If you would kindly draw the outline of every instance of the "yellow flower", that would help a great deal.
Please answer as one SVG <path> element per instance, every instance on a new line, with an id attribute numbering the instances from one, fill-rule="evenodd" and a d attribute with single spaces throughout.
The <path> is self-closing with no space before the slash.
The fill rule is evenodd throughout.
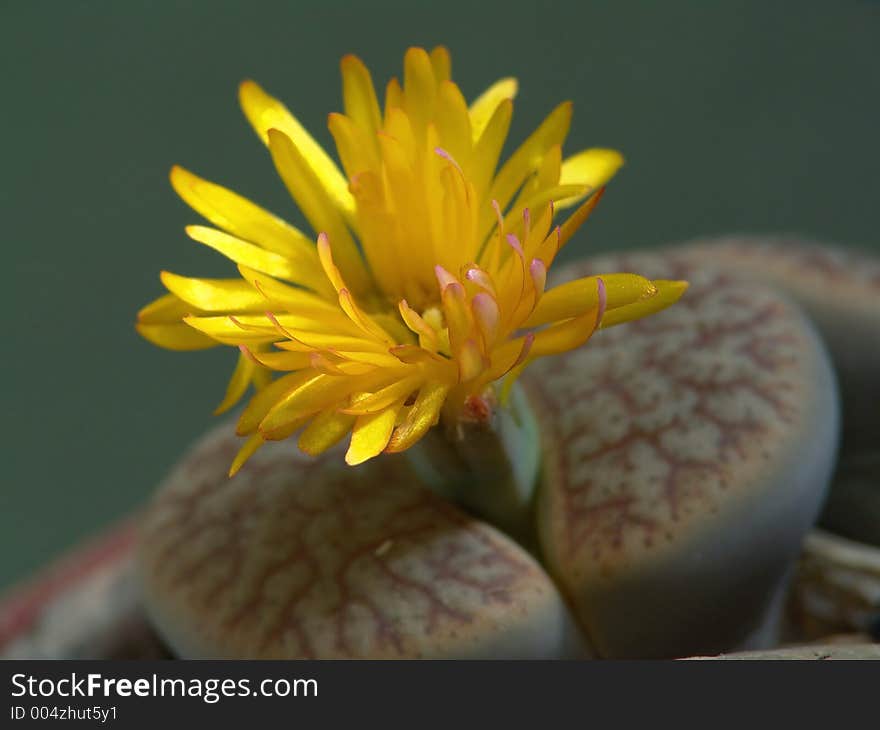
<path id="1" fill-rule="evenodd" d="M 441 46 L 430 52 L 414 47 L 405 53 L 403 85 L 393 78 L 386 87 L 384 108 L 380 108 L 369 71 L 359 59 L 347 55 L 341 62 L 344 114 L 330 114 L 329 125 L 344 173 L 281 103 L 248 80 L 239 87 L 242 109 L 269 151 L 281 179 L 318 236 L 317 244 L 303 232 L 233 192 L 175 166 L 170 179 L 179 196 L 217 227 L 189 226 L 188 235 L 237 263 L 240 279 L 196 279 L 163 272 L 160 278 L 169 292 L 140 311 L 137 329 L 147 340 L 169 349 L 188 350 L 223 344 L 240 348 L 238 363 L 218 412 L 232 407 L 253 383 L 256 391 L 241 416 L 237 431 L 248 439 L 230 470 L 233 474 L 264 441 L 284 439 L 299 431 L 299 448 L 316 455 L 351 433 L 346 462 L 356 465 L 383 452 L 399 452 L 413 445 L 440 419 L 481 418 L 494 404 L 498 380 L 506 387 L 534 359 L 583 345 L 596 329 L 650 314 L 674 302 L 687 286 L 682 282 L 653 281 L 628 273 L 588 277 L 545 291 L 546 275 L 556 255 L 593 210 L 606 183 L 623 162 L 619 152 L 592 148 L 563 160 L 561 149 L 571 119 L 571 103 L 560 103 L 499 169 L 498 162 L 509 128 L 517 85 L 514 79 L 499 80 L 469 106 L 451 77 L 449 53 Z M 581 204 L 560 227 L 553 222 L 556 211 Z"/>

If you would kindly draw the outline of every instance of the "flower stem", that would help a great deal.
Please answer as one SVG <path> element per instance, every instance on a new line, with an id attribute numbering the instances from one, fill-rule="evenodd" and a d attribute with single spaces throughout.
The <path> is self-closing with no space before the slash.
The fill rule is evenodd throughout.
<path id="1" fill-rule="evenodd" d="M 468 418 L 432 429 L 420 442 L 405 452 L 419 475 L 429 487 L 525 544 L 531 543 L 533 538 L 532 501 L 539 474 L 540 456 L 538 427 L 526 394 L 519 386 L 515 384 L 505 405 L 488 409 L 484 418 Z"/>

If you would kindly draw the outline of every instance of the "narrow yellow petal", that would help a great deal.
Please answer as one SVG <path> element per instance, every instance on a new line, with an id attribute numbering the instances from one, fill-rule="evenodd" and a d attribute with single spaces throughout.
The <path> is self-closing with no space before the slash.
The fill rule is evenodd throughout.
<path id="1" fill-rule="evenodd" d="M 595 282 L 597 293 L 597 305 L 584 313 L 574 318 L 551 326 L 535 334 L 533 343 L 527 359 L 520 368 L 539 357 L 557 354 L 579 347 L 585 343 L 597 329 L 606 309 L 607 303 L 607 296 L 604 283 L 601 278 L 597 278 Z M 514 378 L 509 378 L 508 388 Z"/>
<path id="2" fill-rule="evenodd" d="M 346 288 L 339 291 L 339 302 L 341 307 L 351 320 L 362 329 L 364 333 L 374 338 L 378 341 L 390 346 L 395 341 L 376 322 L 359 307 L 350 293 Z"/>
<path id="3" fill-rule="evenodd" d="M 175 191 L 185 202 L 215 225 L 229 233 L 273 252 L 295 260 L 306 266 L 310 261 L 312 270 L 316 263 L 313 242 L 298 229 L 243 197 L 221 186 L 203 179 L 178 165 L 171 169 L 170 179 Z"/>
<path id="4" fill-rule="evenodd" d="M 543 356 L 558 354 L 581 346 L 588 340 L 596 329 L 598 324 L 597 320 L 598 308 L 593 308 L 578 317 L 553 325 L 536 333 L 534 343 L 529 354 L 530 360 Z"/>
<path id="5" fill-rule="evenodd" d="M 324 232 L 318 235 L 317 246 L 317 250 L 322 268 L 325 275 L 337 293 L 346 288 L 346 284 L 343 276 L 334 262 L 333 251 L 328 238 Z"/>
<path id="6" fill-rule="evenodd" d="M 297 341 L 280 341 L 275 343 L 277 347 L 294 352 L 309 352 L 315 350 L 331 350 L 335 352 L 345 352 L 353 357 L 360 353 L 374 355 L 380 357 L 387 357 L 387 346 L 374 340 L 359 336 L 348 336 L 335 333 L 298 331 L 291 334 Z"/>
<path id="7" fill-rule="evenodd" d="M 176 294 L 168 293 L 159 297 L 141 308 L 137 315 L 137 322 L 144 324 L 169 324 L 181 321 L 184 316 L 194 312 L 194 307 L 180 299 Z"/>
<path id="8" fill-rule="evenodd" d="M 140 335 L 153 344 L 166 349 L 178 351 L 189 351 L 206 349 L 217 346 L 219 343 L 215 340 L 181 322 L 175 323 L 152 324 L 139 322 L 135 326 Z"/>
<path id="9" fill-rule="evenodd" d="M 516 230 L 525 210 L 530 209 L 536 209 L 549 203 L 565 199 L 575 199 L 579 200 L 589 193 L 590 189 L 582 185 L 557 185 L 550 187 L 544 187 L 522 197 L 512 207 L 504 219 L 505 230 Z"/>
<path id="10" fill-rule="evenodd" d="M 452 156 L 462 169 L 469 170 L 471 161 L 472 139 L 468 110 L 466 102 L 458 86 L 450 81 L 446 81 L 440 85 L 437 96 L 436 112 L 434 118 L 442 148 Z"/>
<path id="11" fill-rule="evenodd" d="M 301 433 L 298 442 L 298 446 L 303 452 L 313 456 L 319 455 L 337 443 L 349 433 L 355 421 L 355 416 L 331 411 L 325 411 L 318 414 Z"/>
<path id="12" fill-rule="evenodd" d="M 441 383 L 429 383 L 423 387 L 403 421 L 394 431 L 386 448 L 387 452 L 394 453 L 406 450 L 424 436 L 431 427 L 436 424 L 442 407 L 449 391 L 449 386 Z"/>
<path id="13" fill-rule="evenodd" d="M 362 291 L 369 286 L 369 279 L 360 253 L 344 221 L 323 188 L 318 183 L 315 174 L 309 167 L 305 158 L 295 144 L 288 136 L 276 129 L 270 129 L 268 133 L 270 151 L 278 173 L 305 216 L 316 231 L 327 234 L 332 241 L 338 264 L 347 282 L 358 291 Z"/>
<path id="14" fill-rule="evenodd" d="M 269 95 L 257 83 L 247 80 L 240 85 L 239 96 L 242 109 L 257 133 L 265 144 L 269 144 L 269 130 L 275 129 L 287 136 L 300 151 L 307 165 L 336 207 L 346 215 L 353 218 L 354 202 L 348 190 L 348 183 L 332 159 L 282 103 Z"/>
<path id="15" fill-rule="evenodd" d="M 357 417 L 352 430 L 352 439 L 345 457 L 346 463 L 353 466 L 364 462 L 380 454 L 388 445 L 402 401 L 380 412 Z"/>
<path id="16" fill-rule="evenodd" d="M 438 85 L 445 81 L 451 80 L 451 59 L 449 50 L 443 46 L 437 46 L 430 51 L 430 58 L 436 81 Z"/>
<path id="17" fill-rule="evenodd" d="M 453 282 L 444 287 L 441 294 L 444 314 L 449 333 L 449 338 L 453 356 L 457 357 L 466 340 L 470 338 L 473 327 L 473 322 L 464 287 L 459 282 Z"/>
<path id="18" fill-rule="evenodd" d="M 587 219 L 591 214 L 603 196 L 605 188 L 599 188 L 596 192 L 589 196 L 565 222 L 559 228 L 558 237 L 554 244 L 554 255 L 566 244 L 578 229 Z M 552 256 L 549 260 L 545 260 L 546 265 L 552 263 Z"/>
<path id="19" fill-rule="evenodd" d="M 563 161 L 559 181 L 559 185 L 584 185 L 588 187 L 588 193 L 606 185 L 624 163 L 624 158 L 618 151 L 610 149 L 593 148 L 581 152 Z M 583 198 L 578 196 L 574 196 L 566 199 L 556 200 L 556 209 L 563 209 L 579 203 Z"/>
<path id="20" fill-rule="evenodd" d="M 234 459 L 228 473 L 230 478 L 236 475 L 242 467 L 254 454 L 262 446 L 264 442 L 262 438 L 259 434 L 255 434 L 247 439 L 245 443 L 241 448 Z"/>
<path id="21" fill-rule="evenodd" d="M 404 59 L 404 101 L 405 109 L 413 127 L 414 133 L 417 139 L 423 139 L 427 125 L 433 114 L 437 90 L 437 85 L 429 55 L 423 48 L 412 47 L 407 50 Z"/>
<path id="22" fill-rule="evenodd" d="M 404 105 L 404 100 L 403 91 L 397 78 L 391 78 L 386 86 L 385 92 L 384 115 L 384 122 L 387 126 L 389 114 L 393 109 L 402 109 Z"/>
<path id="23" fill-rule="evenodd" d="M 567 136 L 571 121 L 572 107 L 571 102 L 563 102 L 552 111 L 541 124 L 511 156 L 503 165 L 495 178 L 490 190 L 490 199 L 497 200 L 503 210 L 506 207 L 514 194 L 530 174 L 539 168 L 546 153 L 556 145 L 561 145 Z M 486 211 L 482 231 L 488 234 L 494 223 L 492 211 Z"/>
<path id="24" fill-rule="evenodd" d="M 290 311 L 297 311 L 303 313 L 323 313 L 328 314 L 338 312 L 335 290 L 329 282 L 322 286 L 318 294 L 280 282 L 269 275 L 262 273 L 243 265 L 239 265 L 238 270 L 247 283 L 263 296 L 264 302 L 277 302 Z M 323 293 L 326 288 L 328 297 L 324 298 Z M 317 282 L 309 282 L 317 288 Z M 321 280 L 325 278 L 322 271 Z"/>
<path id="25" fill-rule="evenodd" d="M 296 389 L 283 395 L 260 422 L 259 429 L 265 438 L 273 440 L 284 436 L 279 434 L 291 423 L 312 415 L 327 408 L 338 410 L 338 404 L 345 404 L 352 393 L 369 389 L 392 377 L 388 373 L 382 372 L 353 376 L 337 376 L 304 371 L 311 376 Z"/>
<path id="26" fill-rule="evenodd" d="M 348 177 L 353 179 L 363 172 L 379 167 L 379 153 L 378 142 L 374 134 L 369 134 L 349 117 L 336 113 L 331 113 L 328 117 L 328 127 L 335 141 L 341 162 Z"/>
<path id="27" fill-rule="evenodd" d="M 613 326 L 644 317 L 662 310 L 675 303 L 684 293 L 688 287 L 688 282 L 678 281 L 657 280 L 653 282 L 658 292 L 652 296 L 606 312 L 599 327 L 604 328 Z"/>
<path id="28" fill-rule="evenodd" d="M 512 100 L 516 97 L 518 90 L 518 81 L 514 78 L 503 78 L 495 83 L 486 90 L 471 104 L 469 109 L 471 121 L 472 136 L 475 142 L 479 139 L 499 105 L 506 100 Z"/>
<path id="29" fill-rule="evenodd" d="M 409 306 L 406 300 L 400 300 L 398 307 L 401 316 L 407 327 L 414 333 L 418 335 L 420 346 L 425 347 L 433 351 L 437 349 L 438 340 L 436 331 L 414 310 Z"/>
<path id="30" fill-rule="evenodd" d="M 580 315 L 596 306 L 598 299 L 596 279 L 601 278 L 605 284 L 607 295 L 607 310 L 611 310 L 631 304 L 645 298 L 652 297 L 657 291 L 655 283 L 639 275 L 627 273 L 613 273 L 581 278 L 555 287 L 545 293 L 523 326 L 529 328 L 536 327 L 549 323 L 569 319 Z"/>
<path id="31" fill-rule="evenodd" d="M 418 388 L 423 379 L 421 373 L 417 375 L 394 382 L 374 392 L 359 394 L 354 396 L 350 406 L 342 408 L 340 412 L 353 415 L 364 415 L 384 410 L 396 402 L 404 400 Z"/>
<path id="32" fill-rule="evenodd" d="M 202 226 L 186 226 L 186 233 L 194 240 L 216 250 L 234 262 L 248 267 L 272 276 L 308 286 L 317 277 L 314 273 L 302 271 L 291 259 L 266 250 L 218 230 Z"/>
<path id="33" fill-rule="evenodd" d="M 455 361 L 441 356 L 436 353 L 413 344 L 405 344 L 391 347 L 388 351 L 400 362 L 409 365 L 441 365 L 443 370 L 447 367 L 455 365 Z"/>
<path id="34" fill-rule="evenodd" d="M 268 300 L 246 281 L 239 279 L 208 279 L 184 277 L 167 271 L 162 271 L 159 276 L 167 289 L 189 305 L 206 312 L 222 311 L 227 312 L 265 311 L 269 306 Z"/>
<path id="35" fill-rule="evenodd" d="M 489 185 L 498 163 L 505 142 L 508 134 L 512 118 L 513 104 L 511 100 L 505 99 L 498 105 L 479 138 L 476 140 L 472 163 L 472 177 L 474 186 L 481 198 L 488 192 Z"/>
<path id="36" fill-rule="evenodd" d="M 246 391 L 251 382 L 253 373 L 257 366 L 255 362 L 242 353 L 239 355 L 235 369 L 229 381 L 223 400 L 214 411 L 214 415 L 220 415 L 236 405 Z"/>
<path id="37" fill-rule="evenodd" d="M 279 336 L 271 327 L 243 326 L 241 322 L 233 316 L 198 316 L 190 315 L 184 318 L 184 323 L 195 331 L 212 338 L 219 343 L 238 346 L 244 344 L 250 345 L 263 344 L 268 344 Z"/>
<path id="38" fill-rule="evenodd" d="M 293 371 L 300 370 L 310 367 L 310 353 L 285 351 L 270 351 L 266 352 L 252 351 L 245 348 L 245 357 L 256 364 L 261 365 L 273 371 Z"/>
<path id="39" fill-rule="evenodd" d="M 364 138 L 371 147 L 374 153 L 378 153 L 378 149 L 375 136 L 381 128 L 382 120 L 381 113 L 372 79 L 369 70 L 359 58 L 353 55 L 346 55 L 342 60 L 340 65 L 343 82 L 343 99 L 345 114 L 363 133 Z"/>
<path id="40" fill-rule="evenodd" d="M 265 416 L 283 396 L 296 390 L 311 378 L 316 377 L 313 372 L 304 371 L 288 374 L 275 380 L 255 394 L 251 399 L 240 416 L 236 431 L 238 435 L 248 435 L 254 433 Z"/>

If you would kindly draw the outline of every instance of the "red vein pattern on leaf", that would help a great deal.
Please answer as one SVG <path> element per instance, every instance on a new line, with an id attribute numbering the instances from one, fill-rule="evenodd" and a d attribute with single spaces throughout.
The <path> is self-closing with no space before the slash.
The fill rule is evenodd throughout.
<path id="1" fill-rule="evenodd" d="M 179 611 L 212 635 L 245 642 L 248 652 L 260 657 L 289 656 L 307 657 L 411 656 L 428 637 L 459 635 L 494 611 L 496 615 L 545 583 L 539 568 L 491 530 L 424 489 L 418 488 L 400 458 L 382 459 L 355 469 L 338 465 L 338 453 L 314 461 L 287 445 L 266 445 L 232 481 L 224 473 L 239 442 L 227 427 L 207 437 L 169 478 L 146 517 L 143 528 L 148 582 L 176 598 Z"/>
<path id="2" fill-rule="evenodd" d="M 639 271 L 658 278 L 689 278 L 692 286 L 681 301 L 662 314 L 598 333 L 588 347 L 536 364 L 528 381 L 543 410 L 542 422 L 548 446 L 546 478 L 553 482 L 552 511 L 560 521 L 559 551 L 567 561 L 584 551 L 595 561 L 622 551 L 630 542 L 648 550 L 660 540 L 673 541 L 679 524 L 700 512 L 717 512 L 720 496 L 733 485 L 732 469 L 756 468 L 771 456 L 768 446 L 799 417 L 803 375 L 797 359 L 806 345 L 799 330 L 790 328 L 793 310 L 769 292 L 738 283 L 723 273 L 698 273 L 681 259 L 634 256 L 597 260 L 587 272 L 583 264 L 566 270 L 566 279 L 607 270 Z"/>

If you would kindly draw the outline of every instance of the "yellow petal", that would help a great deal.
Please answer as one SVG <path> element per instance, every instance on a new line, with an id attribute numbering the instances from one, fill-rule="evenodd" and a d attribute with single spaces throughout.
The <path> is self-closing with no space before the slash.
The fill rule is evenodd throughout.
<path id="1" fill-rule="evenodd" d="M 515 230 L 518 223 L 522 218 L 525 209 L 536 209 L 550 202 L 567 199 L 574 199 L 579 200 L 589 193 L 590 189 L 582 185 L 556 185 L 549 187 L 544 187 L 525 195 L 514 204 L 504 219 L 505 230 Z"/>
<path id="2" fill-rule="evenodd" d="M 341 62 L 341 72 L 343 80 L 343 99 L 345 114 L 358 127 L 363 131 L 364 137 L 372 147 L 374 152 L 378 153 L 375 136 L 381 128 L 382 121 L 381 113 L 370 72 L 359 58 L 353 55 L 346 55 Z"/>
<path id="3" fill-rule="evenodd" d="M 341 162 L 349 178 L 353 179 L 363 172 L 379 167 L 378 143 L 374 135 L 369 135 L 349 117 L 336 113 L 331 113 L 328 117 L 328 127 L 335 141 Z"/>
<path id="4" fill-rule="evenodd" d="M 594 191 L 607 184 L 624 162 L 624 158 L 618 151 L 610 149 L 593 148 L 581 152 L 563 161 L 559 181 L 560 185 L 587 185 L 590 191 Z M 555 201 L 557 210 L 569 207 L 576 204 L 582 200 L 582 195 Z"/>
<path id="5" fill-rule="evenodd" d="M 576 231 L 587 219 L 598 204 L 604 193 L 605 188 L 599 188 L 596 192 L 589 196 L 565 222 L 559 227 L 556 239 L 553 243 L 553 252 L 545 262 L 548 265 L 552 263 L 553 257 L 570 239 Z M 553 237 L 552 233 L 548 240 Z"/>
<path id="6" fill-rule="evenodd" d="M 307 271 L 314 271 L 317 263 L 313 243 L 305 234 L 286 222 L 232 191 L 203 179 L 179 166 L 174 166 L 171 171 L 170 178 L 173 187 L 180 197 L 195 210 L 217 226 L 235 236 L 251 242 L 265 249 L 294 260 Z"/>
<path id="7" fill-rule="evenodd" d="M 430 51 L 430 58 L 436 81 L 438 85 L 451 78 L 451 59 L 450 54 L 447 48 L 443 46 L 437 46 Z"/>
<path id="8" fill-rule="evenodd" d="M 352 430 L 352 437 L 350 445 L 345 457 L 346 463 L 353 466 L 364 462 L 380 454 L 388 445 L 402 401 L 381 412 L 357 417 Z"/>
<path id="9" fill-rule="evenodd" d="M 503 165 L 495 179 L 490 190 L 490 199 L 497 200 L 503 210 L 506 207 L 514 194 L 529 175 L 539 167 L 548 151 L 556 145 L 561 145 L 568 133 L 571 119 L 572 107 L 570 102 L 564 102 L 555 108 Z M 482 229 L 487 235 L 494 224 L 492 211 L 486 211 Z"/>
<path id="10" fill-rule="evenodd" d="M 682 296 L 688 287 L 688 282 L 678 281 L 657 280 L 652 283 L 656 286 L 657 293 L 650 297 L 606 312 L 599 327 L 604 328 L 613 326 L 644 317 L 662 310 L 674 303 Z"/>
<path id="11" fill-rule="evenodd" d="M 234 459 L 228 473 L 230 478 L 236 475 L 241 468 L 252 455 L 262 446 L 264 442 L 262 438 L 259 434 L 255 434 L 245 441 L 245 443 L 241 448 Z"/>
<path id="12" fill-rule="evenodd" d="M 414 310 L 408 304 L 406 300 L 401 300 L 398 306 L 399 312 L 407 327 L 414 333 L 418 335 L 420 346 L 425 347 L 433 351 L 437 349 L 438 341 L 436 330 L 426 323 L 424 319 Z"/>
<path id="13" fill-rule="evenodd" d="M 296 389 L 285 394 L 276 402 L 260 423 L 259 429 L 265 438 L 273 440 L 284 436 L 279 434 L 291 423 L 343 402 L 354 392 L 368 390 L 393 376 L 384 372 L 353 376 L 336 376 L 304 371 L 311 376 Z"/>
<path id="14" fill-rule="evenodd" d="M 238 346 L 244 344 L 253 345 L 270 343 L 279 336 L 271 326 L 262 327 L 256 326 L 245 326 L 233 316 L 216 316 L 204 317 L 189 315 L 183 320 L 186 325 L 199 332 L 223 344 Z"/>
<path id="15" fill-rule="evenodd" d="M 240 85 L 239 96 L 242 109 L 257 133 L 265 144 L 269 144 L 269 130 L 275 129 L 286 135 L 300 151 L 308 167 L 313 173 L 316 179 L 339 210 L 353 218 L 354 202 L 348 190 L 348 183 L 332 159 L 282 103 L 269 95 L 253 81 L 245 81 Z"/>
<path id="16" fill-rule="evenodd" d="M 308 352 L 314 350 L 330 350 L 336 352 L 344 352 L 348 355 L 354 355 L 359 353 L 370 354 L 382 357 L 387 357 L 387 347 L 381 343 L 364 337 L 341 335 L 331 332 L 310 332 L 298 331 L 291 334 L 297 341 L 280 341 L 275 343 L 277 347 L 296 352 Z"/>
<path id="17" fill-rule="evenodd" d="M 407 50 L 404 59 L 404 104 L 417 139 L 423 139 L 427 124 L 433 115 L 437 88 L 434 73 L 428 53 L 422 48 L 412 47 Z"/>
<path id="18" fill-rule="evenodd" d="M 597 319 L 598 309 L 594 308 L 577 317 L 551 326 L 537 333 L 529 357 L 529 361 L 538 357 L 557 354 L 571 350 L 581 346 L 588 340 L 596 329 L 598 324 Z"/>
<path id="19" fill-rule="evenodd" d="M 524 325 L 528 328 L 537 327 L 548 323 L 569 319 L 580 315 L 596 306 L 598 302 L 597 285 L 596 280 L 601 277 L 605 285 L 607 296 L 607 309 L 610 310 L 630 304 L 644 298 L 653 296 L 657 290 L 654 283 L 639 275 L 627 273 L 615 273 L 581 278 L 558 286 L 546 292 Z"/>
<path id="20" fill-rule="evenodd" d="M 438 420 L 440 411 L 449 391 L 449 386 L 439 383 L 429 383 L 424 386 L 401 424 L 397 426 L 386 448 L 387 452 L 392 453 L 404 451 L 418 441 Z"/>
<path id="21" fill-rule="evenodd" d="M 352 415 L 330 411 L 324 411 L 316 416 L 302 432 L 298 441 L 298 445 L 301 450 L 309 455 L 316 456 L 322 453 L 340 441 L 344 436 L 350 432 L 356 417 Z"/>
<path id="22" fill-rule="evenodd" d="M 254 433 L 265 416 L 283 396 L 297 389 L 311 378 L 316 377 L 313 372 L 304 371 L 289 374 L 278 378 L 255 394 L 251 399 L 240 416 L 236 431 L 237 435 L 246 435 Z"/>
<path id="23" fill-rule="evenodd" d="M 358 249 L 344 221 L 323 188 L 317 183 L 317 179 L 300 150 L 288 136 L 276 129 L 270 129 L 268 133 L 270 151 L 277 170 L 292 196 L 316 232 L 327 234 L 332 242 L 338 265 L 348 283 L 358 291 L 364 290 L 369 284 L 368 276 Z"/>
<path id="24" fill-rule="evenodd" d="M 334 261 L 333 252 L 328 237 L 324 232 L 318 235 L 317 246 L 317 250 L 322 268 L 325 275 L 337 293 L 346 288 L 345 280 Z"/>
<path id="25" fill-rule="evenodd" d="M 480 95 L 470 106 L 470 112 L 472 135 L 475 142 L 479 139 L 499 105 L 506 100 L 511 100 L 516 97 L 518 90 L 518 81 L 514 78 L 504 78 L 496 82 Z"/>
<path id="26" fill-rule="evenodd" d="M 352 322 L 359 326 L 364 333 L 380 342 L 390 345 L 395 341 L 377 323 L 358 306 L 350 293 L 347 289 L 341 289 L 339 293 L 339 302 L 342 309 L 348 315 Z"/>
<path id="27" fill-rule="evenodd" d="M 210 247 L 222 254 L 234 262 L 276 277 L 308 286 L 319 277 L 314 274 L 308 276 L 290 259 L 266 250 L 218 230 L 201 226 L 186 226 L 186 233 L 194 240 Z"/>
<path id="28" fill-rule="evenodd" d="M 255 362 L 242 353 L 239 355 L 235 369 L 227 386 L 226 392 L 223 400 L 214 411 L 214 415 L 220 415 L 236 405 L 243 395 L 251 382 L 253 373 L 257 366 Z"/>
<path id="29" fill-rule="evenodd" d="M 264 311 L 270 306 L 266 298 L 246 281 L 239 279 L 208 279 L 184 277 L 164 270 L 159 276 L 168 290 L 193 307 L 208 312 L 224 311 L 230 313 L 252 311 Z"/>
<path id="30" fill-rule="evenodd" d="M 189 351 L 206 349 L 217 346 L 218 342 L 202 333 L 193 329 L 182 322 L 157 324 L 141 323 L 136 323 L 136 329 L 140 335 L 153 344 L 166 349 L 180 351 Z"/>
<path id="31" fill-rule="evenodd" d="M 459 382 L 467 382 L 476 378 L 488 368 L 489 362 L 484 356 L 477 342 L 473 339 L 468 339 L 462 345 L 457 357 L 459 368 Z"/>
<path id="32" fill-rule="evenodd" d="M 440 365 L 444 368 L 450 366 L 454 366 L 455 361 L 441 356 L 436 353 L 413 344 L 405 344 L 391 347 L 388 351 L 400 362 L 410 365 Z"/>
<path id="33" fill-rule="evenodd" d="M 384 109 L 385 113 L 383 122 L 387 125 L 390 111 L 394 109 L 402 109 L 404 104 L 403 91 L 397 78 L 393 78 L 386 84 Z"/>
<path id="34" fill-rule="evenodd" d="M 508 99 L 503 101 L 498 105 L 479 138 L 475 143 L 472 165 L 472 178 L 474 186 L 481 198 L 486 194 L 507 137 L 512 117 L 513 107 L 512 101 Z"/>
<path id="35" fill-rule="evenodd" d="M 166 293 L 141 308 L 137 315 L 137 322 L 144 324 L 169 324 L 181 321 L 184 316 L 193 312 L 194 308 L 172 293 Z"/>
<path id="36" fill-rule="evenodd" d="M 243 346 L 245 357 L 254 363 L 274 371 L 292 371 L 301 370 L 310 366 L 310 353 L 284 351 L 280 352 L 276 351 L 261 352 L 259 351 L 251 351 Z"/>
<path id="37" fill-rule="evenodd" d="M 296 311 L 306 314 L 321 314 L 328 315 L 338 312 L 335 289 L 327 281 L 327 288 L 329 292 L 329 299 L 318 294 L 285 284 L 269 276 L 240 264 L 238 268 L 242 277 L 261 294 L 265 302 L 277 302 L 290 311 Z"/>
<path id="38" fill-rule="evenodd" d="M 462 168 L 469 171 L 472 145 L 470 122 L 466 102 L 457 85 L 448 81 L 441 84 L 438 91 L 436 110 L 434 120 L 438 131 L 440 146 L 453 157 Z"/>
<path id="39" fill-rule="evenodd" d="M 596 278 L 595 283 L 597 294 L 597 305 L 583 314 L 571 319 L 551 326 L 535 334 L 534 341 L 527 360 L 522 366 L 541 356 L 558 354 L 581 346 L 589 339 L 598 327 L 606 309 L 607 303 L 607 297 L 604 283 L 601 278 Z"/>
<path id="40" fill-rule="evenodd" d="M 351 405 L 344 408 L 339 412 L 355 415 L 364 415 L 384 410 L 396 402 L 404 400 L 418 388 L 423 379 L 421 373 L 417 375 L 394 382 L 374 392 L 359 394 L 353 397 Z"/>

